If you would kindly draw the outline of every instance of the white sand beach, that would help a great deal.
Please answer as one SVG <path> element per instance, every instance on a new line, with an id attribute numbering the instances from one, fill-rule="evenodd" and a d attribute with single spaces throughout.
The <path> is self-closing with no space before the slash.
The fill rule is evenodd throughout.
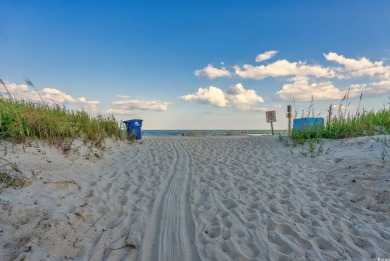
<path id="1" fill-rule="evenodd" d="M 302 147 L 287 147 L 274 136 L 241 136 L 237 137 L 148 137 L 134 144 L 108 142 L 105 152 L 91 153 L 79 143 L 67 156 L 51 146 L 36 143 L 26 146 L 6 144 L 1 146 L 0 157 L 15 163 L 29 180 L 22 189 L 6 188 L 0 191 L 0 260 L 236 260 L 376 260 L 390 257 L 390 156 L 385 154 L 384 144 L 367 137 L 324 142 L 324 154 L 314 157 L 302 155 Z"/>

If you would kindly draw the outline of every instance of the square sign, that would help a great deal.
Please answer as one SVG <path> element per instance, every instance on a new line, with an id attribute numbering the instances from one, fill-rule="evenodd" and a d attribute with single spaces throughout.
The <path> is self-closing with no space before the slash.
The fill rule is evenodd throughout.
<path id="1" fill-rule="evenodd" d="M 274 111 L 266 111 L 266 121 L 269 122 L 276 122 L 276 112 Z"/>

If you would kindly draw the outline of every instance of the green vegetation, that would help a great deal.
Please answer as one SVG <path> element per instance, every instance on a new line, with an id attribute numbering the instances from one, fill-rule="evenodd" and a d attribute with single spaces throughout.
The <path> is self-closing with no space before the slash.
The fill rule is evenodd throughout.
<path id="1" fill-rule="evenodd" d="M 52 105 L 45 103 L 38 91 L 42 103 L 36 103 L 28 101 L 14 99 L 4 82 L 0 78 L 0 83 L 6 91 L 7 98 L 0 93 L 0 141 L 8 141 L 14 143 L 26 144 L 34 140 L 39 140 L 53 145 L 67 153 L 71 150 L 74 139 L 82 139 L 87 146 L 91 149 L 89 154 L 93 153 L 98 159 L 101 155 L 92 151 L 92 148 L 103 149 L 105 139 L 110 138 L 116 140 L 125 140 L 131 142 L 135 140 L 135 136 L 122 131 L 119 124 L 113 116 L 104 116 L 100 115 L 93 117 L 83 110 L 81 111 L 75 111 L 69 110 L 56 104 Z M 22 173 L 16 164 L 9 161 L 0 156 L 0 188 L 11 186 L 23 186 L 26 181 Z M 25 80 L 28 85 L 35 87 L 29 80 Z M 6 156 L 6 143 L 4 143 L 4 151 Z"/>
<path id="2" fill-rule="evenodd" d="M 349 106 L 350 102 L 347 103 L 347 96 L 345 96 L 340 103 L 337 115 L 333 115 L 333 106 L 329 105 L 327 121 L 325 126 L 320 125 L 307 128 L 303 130 L 293 130 L 291 136 L 295 140 L 299 143 L 301 143 L 309 139 L 317 139 L 322 138 L 335 139 L 339 139 L 363 136 L 367 136 L 390 133 L 390 109 L 385 107 L 379 111 L 359 112 L 360 102 L 357 112 L 353 114 L 346 113 L 347 109 Z M 360 100 L 361 102 L 362 95 L 361 94 Z"/>
<path id="3" fill-rule="evenodd" d="M 22 187 L 25 181 L 25 179 L 22 174 L 22 173 L 16 164 L 2 158 L 0 158 L 0 192 L 3 187 L 13 186 L 16 187 Z"/>
<path id="4" fill-rule="evenodd" d="M 37 89 L 30 80 L 25 79 L 27 85 L 34 88 L 41 99 L 41 103 L 36 103 L 28 101 L 14 99 L 6 85 L 0 78 L 0 83 L 5 90 L 8 96 L 6 99 L 0 92 L 0 140 L 6 140 L 15 143 L 24 143 L 36 139 L 47 142 L 60 148 L 65 152 L 69 150 L 72 143 L 75 139 L 80 138 L 94 147 L 103 148 L 105 139 L 110 138 L 117 140 L 135 141 L 135 135 L 129 135 L 121 130 L 120 126 L 113 116 L 106 116 L 98 115 L 94 117 L 83 110 L 79 111 L 75 111 L 69 110 L 57 104 L 51 105 L 45 102 Z"/>
<path id="5" fill-rule="evenodd" d="M 72 111 L 58 105 L 50 105 L 20 100 L 8 99 L 0 97 L 0 140 L 6 140 L 15 143 L 24 143 L 36 139 L 45 141 L 66 151 L 75 139 L 80 138 L 95 147 L 102 148 L 103 142 L 107 137 L 116 140 L 133 139 L 133 137 L 127 137 L 123 133 L 118 123 L 112 115 L 107 117 L 99 115 L 94 118 L 84 111 Z"/>
<path id="6" fill-rule="evenodd" d="M 384 108 L 378 111 L 366 111 L 360 112 L 360 103 L 362 98 L 361 94 L 358 108 L 355 114 L 346 113 L 351 103 L 348 100 L 348 93 L 341 101 L 338 107 L 338 111 L 335 116 L 333 111 L 334 105 L 329 105 L 328 113 L 325 125 L 316 125 L 302 129 L 304 130 L 292 130 L 290 138 L 279 135 L 279 139 L 286 147 L 293 146 L 302 145 L 302 156 L 310 155 L 313 157 L 320 155 L 324 152 L 328 154 L 328 150 L 324 150 L 322 138 L 331 139 L 340 139 L 357 137 L 362 136 L 370 136 L 384 134 L 390 134 L 390 108 L 388 108 L 388 104 L 384 106 Z M 387 153 L 387 148 L 390 148 L 386 138 L 382 139 L 377 139 L 375 140 L 382 143 L 383 150 L 381 156 L 382 160 L 384 160 Z M 313 100 L 307 112 L 306 117 L 314 117 L 314 111 Z M 307 144 L 308 150 L 304 149 L 304 144 Z M 295 110 L 295 119 L 297 114 Z M 306 116 L 302 113 L 302 117 Z"/>
<path id="7" fill-rule="evenodd" d="M 72 111 L 58 105 L 51 105 L 43 103 L 35 103 L 27 101 L 13 99 L 8 91 L 9 98 L 0 97 L 0 141 L 8 141 L 14 143 L 26 144 L 34 140 L 39 140 L 55 146 L 60 149 L 65 153 L 70 152 L 72 143 L 76 139 L 82 139 L 85 144 L 89 146 L 90 150 L 97 157 L 101 156 L 93 151 L 92 148 L 104 149 L 104 140 L 108 138 L 116 140 L 124 140 L 132 142 L 136 139 L 134 135 L 128 136 L 125 132 L 121 130 L 120 126 L 113 116 L 104 117 L 100 115 L 93 117 L 84 111 Z M 16 164 L 9 161 L 0 156 L 0 192 L 3 187 L 13 186 L 16 187 L 22 187 L 26 181 L 21 172 Z M 5 153 L 6 155 L 6 144 L 4 144 Z"/>

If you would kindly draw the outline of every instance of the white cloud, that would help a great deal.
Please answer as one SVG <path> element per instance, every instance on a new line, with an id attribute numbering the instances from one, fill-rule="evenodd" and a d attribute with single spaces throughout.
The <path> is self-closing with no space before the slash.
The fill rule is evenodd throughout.
<path id="1" fill-rule="evenodd" d="M 40 93 L 40 94 L 44 100 L 45 101 L 64 104 L 72 103 L 76 103 L 76 100 L 71 96 L 57 89 L 51 88 L 44 88 Z M 37 99 L 38 96 L 35 96 L 34 94 L 34 98 Z"/>
<path id="2" fill-rule="evenodd" d="M 25 92 L 29 91 L 29 86 L 28 88 L 27 84 L 21 84 L 19 85 L 14 83 L 6 82 L 8 81 L 3 81 L 7 88 L 11 93 L 14 92 Z M 1 88 L 5 87 L 1 85 L 0 88 Z"/>
<path id="3" fill-rule="evenodd" d="M 210 63 L 208 66 L 200 70 L 197 70 L 193 73 L 197 76 L 205 76 L 210 79 L 212 79 L 220 77 L 231 77 L 231 74 L 226 68 L 222 67 L 220 69 L 213 67 Z"/>
<path id="4" fill-rule="evenodd" d="M 169 103 L 166 102 L 156 101 L 134 100 L 127 100 L 123 101 L 117 101 L 112 103 L 113 107 L 105 111 L 106 113 L 116 115 L 126 115 L 133 114 L 135 110 L 139 110 L 160 111 L 167 111 L 168 109 Z M 123 98 L 127 97 L 128 96 L 121 95 L 117 95 L 118 97 Z"/>
<path id="5" fill-rule="evenodd" d="M 377 86 L 383 89 L 385 89 L 389 90 L 390 88 L 390 77 L 389 79 L 377 82 L 372 83 L 373 86 Z"/>
<path id="6" fill-rule="evenodd" d="M 39 92 L 39 93 L 43 99 L 46 103 L 65 104 L 77 105 L 76 104 L 82 105 L 86 105 L 90 107 L 94 110 L 96 110 L 97 105 L 101 102 L 97 101 L 90 101 L 83 97 L 78 98 L 74 98 L 70 95 L 63 92 L 57 89 L 53 88 L 44 88 L 43 90 Z M 30 95 L 32 99 L 37 101 L 41 101 L 39 96 L 37 92 L 32 92 Z"/>
<path id="7" fill-rule="evenodd" d="M 323 54 L 327 61 L 334 61 L 345 66 L 346 71 L 353 71 L 372 67 L 376 66 L 380 66 L 383 65 L 383 62 L 377 62 L 373 63 L 368 59 L 364 57 L 359 60 L 354 59 L 346 58 L 342 55 L 337 55 L 339 54 L 332 52 L 327 53 L 329 54 Z"/>
<path id="8" fill-rule="evenodd" d="M 364 93 L 364 95 L 372 94 L 374 93 L 374 89 L 370 85 L 366 84 L 352 84 L 350 87 L 349 95 L 352 97 L 356 97 L 360 95 L 362 93 Z"/>
<path id="9" fill-rule="evenodd" d="M 4 81 L 8 90 L 9 90 L 12 96 L 17 99 L 29 100 L 37 102 L 42 102 L 41 97 L 44 102 L 49 104 L 53 103 L 57 104 L 84 105 L 90 106 L 94 111 L 99 102 L 100 101 L 88 101 L 85 97 L 81 97 L 76 99 L 72 97 L 72 96 L 54 88 L 45 88 L 39 91 L 31 90 L 29 88 L 25 83 L 20 85 Z"/>
<path id="10" fill-rule="evenodd" d="M 373 62 L 368 59 L 363 57 L 358 60 L 356 59 L 346 58 L 342 55 L 335 53 L 331 52 L 323 56 L 329 61 L 333 61 L 340 64 L 344 66 L 340 71 L 345 73 L 345 78 L 367 76 L 373 77 L 377 75 L 381 78 L 390 79 L 390 66 L 384 66 L 384 62 L 382 61 Z"/>
<path id="11" fill-rule="evenodd" d="M 253 90 L 248 90 L 244 89 L 244 86 L 240 83 L 237 84 L 232 86 L 226 91 L 227 98 L 233 102 L 238 108 L 245 110 L 249 110 L 253 104 L 257 103 L 258 102 L 264 102 L 263 98 L 257 95 L 255 91 Z"/>
<path id="12" fill-rule="evenodd" d="M 240 110 L 252 110 L 252 106 L 257 103 L 265 101 L 261 98 L 263 97 L 258 96 L 254 90 L 246 90 L 242 84 L 239 83 L 230 87 L 225 91 L 213 86 L 206 88 L 199 88 L 195 94 L 190 94 L 180 97 L 186 101 L 196 101 L 202 103 L 208 103 L 221 108 L 225 107 L 231 102 Z"/>
<path id="13" fill-rule="evenodd" d="M 279 52 L 277 51 L 272 50 L 261 54 L 258 54 L 255 60 L 256 62 L 260 62 L 271 59 L 273 57 Z"/>
<path id="14" fill-rule="evenodd" d="M 2 83 L 1 85 L 0 83 L 0 92 L 3 96 L 8 98 L 8 95 L 7 90 L 8 90 L 13 98 L 20 99 L 24 96 L 25 96 L 28 91 L 29 93 L 29 87 L 25 84 L 20 84 L 20 85 L 13 83 L 11 83 L 7 81 L 3 81 L 4 85 L 5 83 L 5 88 Z"/>
<path id="15" fill-rule="evenodd" d="M 341 99 L 345 95 L 345 91 L 342 91 L 333 85 L 331 81 L 321 82 L 317 82 L 309 83 L 308 77 L 302 76 L 298 76 L 290 79 L 291 83 L 284 84 L 281 90 L 276 93 L 280 98 L 285 100 L 293 98 L 298 101 L 309 101 L 313 98 L 315 100 L 326 100 Z"/>
<path id="16" fill-rule="evenodd" d="M 203 103 L 209 103 L 217 107 L 225 107 L 228 105 L 228 101 L 225 96 L 225 93 L 220 89 L 216 87 L 212 86 L 211 86 L 207 88 L 199 88 L 197 92 L 194 94 L 190 94 L 182 96 L 181 99 L 185 100 L 186 101 L 195 101 Z"/>
<path id="17" fill-rule="evenodd" d="M 390 66 L 386 66 L 383 74 L 381 75 L 380 76 L 381 79 L 386 80 L 390 80 Z"/>
<path id="18" fill-rule="evenodd" d="M 308 65 L 304 62 L 290 62 L 286 60 L 279 60 L 266 66 L 262 65 L 258 66 L 254 66 L 246 64 L 241 67 L 235 65 L 235 73 L 242 78 L 255 79 L 261 80 L 267 77 L 277 77 L 293 75 L 300 76 L 308 76 L 310 75 L 318 77 L 326 77 L 330 78 L 335 76 L 335 71 L 330 68 L 326 68 L 319 65 Z"/>
<path id="19" fill-rule="evenodd" d="M 165 102 L 158 101 L 154 101 L 134 100 L 124 100 L 126 101 L 121 101 L 113 102 L 114 107 L 113 110 L 119 110 L 117 109 L 124 110 L 135 110 L 133 109 L 143 110 L 162 111 L 166 111 L 168 108 L 169 103 Z"/>
<path id="20" fill-rule="evenodd" d="M 334 112 L 341 113 L 339 112 L 347 113 L 357 109 L 358 108 L 354 105 L 349 104 L 349 105 L 340 104 L 336 105 L 338 104 L 334 104 L 330 106 L 332 106 L 332 111 Z"/>
<path id="21" fill-rule="evenodd" d="M 390 78 L 389 80 L 385 80 L 376 82 L 359 84 L 352 84 L 350 87 L 350 96 L 353 97 L 359 97 L 362 92 L 364 96 L 365 95 L 374 95 L 386 93 L 390 91 Z"/>
<path id="22" fill-rule="evenodd" d="M 106 113 L 114 115 L 128 115 L 133 113 L 133 111 L 126 109 L 122 109 L 118 108 L 120 109 L 110 109 L 106 110 Z"/>
<path id="23" fill-rule="evenodd" d="M 387 68 L 383 66 L 377 66 L 375 67 L 365 68 L 351 72 L 351 76 L 354 77 L 360 77 L 366 75 L 373 77 L 376 75 L 378 75 L 382 78 L 386 76 L 386 69 L 389 69 L 390 67 Z"/>
<path id="24" fill-rule="evenodd" d="M 85 104 L 93 108 L 97 108 L 95 107 L 101 103 L 98 101 L 88 101 L 85 97 L 81 97 L 77 99 L 77 102 L 83 104 Z"/>

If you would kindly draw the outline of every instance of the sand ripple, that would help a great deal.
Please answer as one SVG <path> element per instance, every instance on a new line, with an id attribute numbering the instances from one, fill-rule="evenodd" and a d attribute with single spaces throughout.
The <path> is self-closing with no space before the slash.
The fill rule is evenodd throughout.
<path id="1" fill-rule="evenodd" d="M 390 165 L 380 159 L 380 146 L 368 137 L 344 141 L 329 141 L 330 153 L 314 158 L 301 156 L 299 148 L 287 148 L 274 137 L 243 137 L 190 137 L 146 138 L 136 145 L 113 144 L 102 159 L 84 159 L 82 154 L 65 157 L 54 150 L 45 147 L 45 153 L 29 147 L 25 153 L 21 148 L 8 157 L 17 160 L 24 173 L 34 173 L 30 185 L 20 190 L 6 189 L 0 193 L 0 260 L 262 260 L 373 260 L 390 257 Z"/>

